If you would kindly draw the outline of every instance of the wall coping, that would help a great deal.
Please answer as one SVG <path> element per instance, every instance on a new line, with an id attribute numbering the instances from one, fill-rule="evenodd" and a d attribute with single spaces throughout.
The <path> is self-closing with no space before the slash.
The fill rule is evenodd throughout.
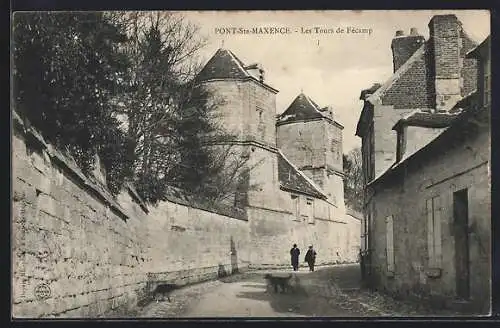
<path id="1" fill-rule="evenodd" d="M 42 135 L 35 129 L 25 124 L 19 114 L 13 111 L 13 126 L 15 131 L 20 132 L 27 142 L 33 144 L 43 152 L 46 152 L 52 162 L 55 164 L 71 177 L 74 178 L 81 187 L 107 206 L 124 221 L 128 220 L 130 217 L 126 212 L 113 198 L 110 192 L 98 184 L 92 181 L 73 163 L 64 155 L 52 145 L 46 142 Z"/>
<path id="2" fill-rule="evenodd" d="M 76 163 L 72 160 L 71 156 L 65 155 L 45 140 L 41 134 L 35 129 L 24 122 L 20 115 L 16 111 L 12 111 L 13 126 L 15 131 L 20 132 L 24 137 L 28 143 L 34 144 L 40 149 L 48 154 L 51 161 L 66 172 L 70 176 L 75 179 L 82 188 L 93 195 L 108 207 L 125 221 L 130 219 L 130 215 L 126 212 L 114 198 L 106 187 L 94 182 L 79 169 Z M 242 209 L 239 212 L 237 208 L 228 209 L 212 208 L 208 206 L 192 200 L 185 200 L 169 195 L 165 196 L 166 201 L 216 214 L 230 218 L 247 221 L 246 211 Z M 130 181 L 126 181 L 123 188 L 140 207 L 146 214 L 150 212 L 147 205 L 137 192 L 135 188 Z"/>

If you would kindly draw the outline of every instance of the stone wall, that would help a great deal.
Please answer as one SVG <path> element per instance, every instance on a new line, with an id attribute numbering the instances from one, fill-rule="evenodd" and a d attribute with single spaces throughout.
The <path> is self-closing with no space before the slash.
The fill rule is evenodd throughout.
<path id="1" fill-rule="evenodd" d="M 334 207 L 321 200 L 314 199 L 314 213 L 306 213 L 304 208 L 305 196 L 299 196 L 299 209 L 298 213 L 287 211 L 275 211 L 263 208 L 251 207 L 247 211 L 250 227 L 250 241 L 252 250 L 250 256 L 251 267 L 261 267 L 290 266 L 290 259 L 289 250 L 295 242 L 301 250 L 301 264 L 308 246 L 312 244 L 318 253 L 317 264 L 321 265 L 337 263 L 352 263 L 356 261 L 359 248 L 360 220 L 349 216 L 341 216 L 339 211 Z M 328 213 L 318 210 L 323 207 L 329 209 Z"/>
<path id="2" fill-rule="evenodd" d="M 476 137 L 461 145 L 444 149 L 442 153 L 436 154 L 427 162 L 407 170 L 404 176 L 399 178 L 398 182 L 384 184 L 382 188 L 377 188 L 371 202 L 375 206 L 374 217 L 370 230 L 375 285 L 404 296 L 413 295 L 420 297 L 428 297 L 448 306 L 456 298 L 455 248 L 453 206 L 453 192 L 468 188 L 469 243 L 470 261 L 470 284 L 472 308 L 483 313 L 488 313 L 490 304 L 491 273 L 490 264 L 491 198 L 490 194 L 489 151 L 490 140 L 488 131 L 484 131 Z M 441 207 L 440 215 L 441 219 L 442 257 L 441 271 L 438 277 L 429 275 L 427 227 L 426 200 L 439 195 Z M 387 274 L 386 241 L 385 217 L 393 214 L 394 232 L 395 270 L 393 277 Z"/>
<path id="3" fill-rule="evenodd" d="M 248 192 L 248 204 L 251 206 L 261 207 L 276 210 L 290 211 L 290 204 L 283 198 L 284 194 L 280 192 L 279 188 L 280 184 L 278 173 L 278 155 L 275 150 L 268 149 L 257 146 L 247 146 L 249 157 L 247 164 L 249 168 L 249 181 L 250 189 Z"/>
<path id="4" fill-rule="evenodd" d="M 275 113 L 276 101 L 275 92 L 263 86 L 252 80 L 241 81 L 231 80 L 215 80 L 204 82 L 205 87 L 213 94 L 213 101 L 217 106 L 219 117 L 222 127 L 242 140 L 253 140 L 264 143 L 271 146 L 276 146 L 275 121 Z"/>
<path id="5" fill-rule="evenodd" d="M 148 272 L 159 274 L 165 279 L 180 285 L 217 278 L 217 274 L 230 274 L 247 270 L 249 257 L 249 245 L 248 222 L 244 220 L 240 220 L 215 213 L 171 202 L 162 202 L 156 207 L 152 209 L 147 219 L 149 220 L 148 243 L 150 249 L 148 253 L 153 261 L 146 267 Z"/>
<path id="6" fill-rule="evenodd" d="M 403 156 L 408 156 L 414 153 L 421 148 L 427 144 L 443 131 L 444 128 L 431 128 L 415 126 L 405 126 L 405 135 L 406 133 L 405 140 L 406 142 L 403 154 Z"/>
<path id="7" fill-rule="evenodd" d="M 345 249 L 345 256 L 342 258 L 346 260 L 345 261 L 350 263 L 358 261 L 359 252 L 361 248 L 361 238 L 360 238 L 362 230 L 361 227 L 362 222 L 360 214 L 358 218 L 350 214 L 346 214 L 346 221 L 348 230 L 346 244 L 342 249 Z"/>
<path id="8" fill-rule="evenodd" d="M 300 169 L 307 167 L 311 168 L 324 167 L 326 163 L 326 150 L 330 147 L 327 143 L 326 121 L 322 120 L 306 121 L 284 124 L 277 126 L 277 141 L 278 147 L 290 161 Z"/>
<path id="9" fill-rule="evenodd" d="M 396 109 L 392 106 L 388 105 L 374 104 L 374 115 L 373 119 L 374 129 L 374 149 L 371 150 L 374 151 L 374 176 L 375 178 L 393 164 L 396 159 L 397 139 L 396 131 L 392 130 L 392 128 L 400 118 L 413 111 L 412 109 Z M 370 157 L 370 154 L 365 155 Z"/>
<path id="10" fill-rule="evenodd" d="M 161 279 L 180 285 L 217 277 L 220 272 L 230 273 L 236 269 L 245 270 L 248 266 L 248 225 L 246 221 L 171 201 L 162 202 L 156 207 L 146 208 L 130 189 L 124 191 L 115 199 L 94 178 L 84 176 L 72 161 L 45 142 L 35 131 L 25 129 L 19 119 L 15 121 L 12 139 L 13 200 L 12 205 L 12 255 L 13 317 L 94 317 L 106 315 L 112 310 L 134 308 L 139 298 L 143 296 L 149 272 L 160 274 Z"/>
<path id="11" fill-rule="evenodd" d="M 247 270 L 251 263 L 254 268 L 281 265 L 290 266 L 289 250 L 295 241 L 304 251 L 308 244 L 314 244 L 319 253 L 318 264 L 334 263 L 340 253 L 342 258 L 349 258 L 350 233 L 342 212 L 322 200 L 315 199 L 313 216 L 297 221 L 290 194 L 279 190 L 277 176 L 272 179 L 268 172 L 277 172 L 277 154 L 268 150 L 248 146 L 252 163 L 265 159 L 252 178 L 267 177 L 253 182 L 266 181 L 250 196 L 250 207 L 242 213 L 209 208 L 193 203 L 179 195 L 169 195 L 167 200 L 154 206 L 144 204 L 130 184 L 118 195 L 113 197 L 96 177 L 83 175 L 72 160 L 45 142 L 37 132 L 26 127 L 15 114 L 12 142 L 12 194 L 13 316 L 17 318 L 58 317 L 96 317 L 113 315 L 117 311 L 133 310 L 144 295 L 151 279 L 175 284 L 179 286 L 215 278 L 221 275 Z M 274 194 L 271 204 L 267 199 Z"/>
<path id="12" fill-rule="evenodd" d="M 277 144 L 286 157 L 320 187 L 323 189 L 331 201 L 338 207 L 342 207 L 344 198 L 343 185 L 343 179 L 341 175 L 343 171 L 342 156 L 343 151 L 342 146 L 343 142 L 342 131 L 340 127 L 325 120 L 309 121 L 283 124 L 276 127 L 277 133 Z"/>
<path id="13" fill-rule="evenodd" d="M 328 166 L 339 172 L 343 172 L 343 129 L 336 125 L 325 121 L 324 124 L 325 124 L 326 134 L 325 138 L 327 138 L 326 147 L 326 162 Z"/>

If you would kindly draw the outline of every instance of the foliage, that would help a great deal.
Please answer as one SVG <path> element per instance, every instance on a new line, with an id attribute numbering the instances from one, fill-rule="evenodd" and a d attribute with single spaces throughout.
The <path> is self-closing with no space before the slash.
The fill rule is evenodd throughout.
<path id="1" fill-rule="evenodd" d="M 199 67 L 196 61 L 196 53 L 203 45 L 203 41 L 198 38 L 196 27 L 184 21 L 182 16 L 158 12 L 122 12 L 110 14 L 110 19 L 125 26 L 129 39 L 123 49 L 130 59 L 131 63 L 125 96 L 115 101 L 120 105 L 117 113 L 125 117 L 127 134 L 135 143 L 133 151 L 136 159 L 134 164 L 135 182 L 139 194 L 146 200 L 153 202 L 164 198 L 167 184 L 189 189 L 189 180 L 183 185 L 181 177 L 196 177 L 203 173 L 197 171 L 198 167 L 189 164 L 203 163 L 201 156 L 195 155 L 200 145 L 194 132 L 210 131 L 210 124 L 204 112 L 205 105 L 200 102 L 207 100 L 201 93 L 196 94 L 191 82 Z"/>
<path id="2" fill-rule="evenodd" d="M 217 147 L 207 146 L 207 141 L 213 142 L 215 137 L 219 143 L 229 140 L 233 137 L 225 133 L 219 124 L 217 107 L 224 102 L 206 88 L 196 83 L 195 78 L 201 67 L 197 58 L 198 52 L 205 44 L 205 40 L 199 37 L 198 28 L 186 21 L 181 15 L 168 13 L 152 12 L 113 13 L 112 19 L 125 26 L 130 39 L 124 50 L 129 56 L 132 63 L 126 96 L 119 100 L 122 104 L 120 113 L 126 117 L 128 136 L 135 141 L 135 183 L 140 196 L 151 202 L 164 199 L 167 186 L 173 186 L 184 190 L 194 197 L 205 202 L 212 202 L 224 200 L 232 193 L 227 190 L 234 188 L 244 162 L 234 151 L 234 146 Z"/>
<path id="3" fill-rule="evenodd" d="M 359 147 L 351 150 L 347 155 L 343 154 L 343 168 L 345 176 L 344 181 L 344 192 L 346 205 L 355 210 L 362 212 L 363 210 L 364 188 L 362 165 L 362 157 L 361 150 Z"/>
<path id="4" fill-rule="evenodd" d="M 227 201 L 242 192 L 242 186 L 248 184 L 248 157 L 243 156 L 238 149 L 227 143 L 232 138 L 218 124 L 217 107 L 223 102 L 194 80 L 201 67 L 196 56 L 206 42 L 199 36 L 197 27 L 185 21 L 181 15 L 161 12 L 145 12 L 67 13 L 17 13 L 14 17 L 14 97 L 17 110 L 38 128 L 49 141 L 60 147 L 68 149 L 84 172 L 89 173 L 93 167 L 96 153 L 105 167 L 108 186 L 113 193 L 118 194 L 125 180 L 132 179 L 140 196 L 146 201 L 153 202 L 164 199 L 169 186 L 183 189 L 194 197 L 207 202 Z M 213 146 L 214 140 L 220 146 Z"/>
<path id="5" fill-rule="evenodd" d="M 14 103 L 18 111 L 34 125 L 51 142 L 62 148 L 67 148 L 74 157 L 84 172 L 89 172 L 92 167 L 95 153 L 101 154 L 108 173 L 108 181 L 113 191 L 118 190 L 126 176 L 130 174 L 127 165 L 130 161 L 125 151 L 129 144 L 126 137 L 118 128 L 118 122 L 112 117 L 113 107 L 110 102 L 110 98 L 120 93 L 121 82 L 125 80 L 129 60 L 118 48 L 126 39 L 119 25 L 111 23 L 102 13 L 88 13 L 84 12 L 72 13 L 30 12 L 28 13 L 15 13 L 13 21 L 13 59 Z"/>

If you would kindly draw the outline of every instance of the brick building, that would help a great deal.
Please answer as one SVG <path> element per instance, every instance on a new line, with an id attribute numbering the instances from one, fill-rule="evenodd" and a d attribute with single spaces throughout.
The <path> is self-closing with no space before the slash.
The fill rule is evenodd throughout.
<path id="1" fill-rule="evenodd" d="M 359 231 L 359 223 L 346 218 L 344 203 L 342 171 L 342 125 L 335 121 L 331 108 L 321 108 L 304 94 L 300 94 L 276 120 L 276 90 L 265 81 L 264 71 L 259 64 L 246 65 L 229 50 L 219 49 L 200 72 L 198 79 L 220 102 L 218 108 L 221 114 L 223 126 L 235 137 L 230 143 L 237 144 L 248 159 L 250 169 L 246 186 L 257 186 L 246 191 L 245 206 L 251 229 L 252 243 L 255 247 L 249 260 L 253 265 L 266 265 L 287 264 L 289 260 L 288 248 L 294 243 L 303 248 L 312 243 L 318 251 L 318 261 L 324 263 L 331 263 L 340 258 L 347 261 L 355 261 L 358 249 L 357 240 L 350 240 L 351 230 Z"/>
<path id="2" fill-rule="evenodd" d="M 489 119 L 489 44 L 488 39 L 476 48 L 454 15 L 440 15 L 432 18 L 429 24 L 430 34 L 429 41 L 417 36 L 414 28 L 407 38 L 399 31 L 392 43 L 395 74 L 383 85 L 376 85 L 360 93 L 364 104 L 356 134 L 362 138 L 363 168 L 366 185 L 362 241 L 365 278 L 375 287 L 403 297 L 423 297 L 442 306 L 459 306 L 469 311 L 487 313 L 490 308 L 490 185 L 489 172 L 490 142 Z"/>

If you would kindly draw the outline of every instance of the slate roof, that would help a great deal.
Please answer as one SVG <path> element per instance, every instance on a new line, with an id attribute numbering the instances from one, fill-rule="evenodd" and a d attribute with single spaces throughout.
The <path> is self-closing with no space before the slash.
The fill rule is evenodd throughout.
<path id="1" fill-rule="evenodd" d="M 310 195 L 316 198 L 326 199 L 327 197 L 315 183 L 311 180 L 302 172 L 291 163 L 284 155 L 280 150 L 278 153 L 278 176 L 281 188 L 285 190 L 299 192 L 305 194 Z"/>
<path id="2" fill-rule="evenodd" d="M 217 79 L 251 79 L 268 88 L 277 93 L 278 91 L 266 83 L 251 75 L 247 70 L 255 65 L 247 66 L 232 52 L 228 49 L 223 48 L 219 48 L 216 52 L 206 64 L 197 76 L 196 75 L 195 81 L 199 82 Z"/>
<path id="3" fill-rule="evenodd" d="M 491 40 L 491 35 L 490 35 L 484 39 L 479 45 L 472 49 L 466 54 L 466 58 L 476 58 L 481 57 L 481 53 L 483 53 L 489 49 L 490 48 Z"/>
<path id="4" fill-rule="evenodd" d="M 283 121 L 294 120 L 303 120 L 308 119 L 321 118 L 325 116 L 320 112 L 320 107 L 313 101 L 307 96 L 303 93 L 300 93 L 283 113 L 279 115 L 278 119 Z"/>
<path id="5" fill-rule="evenodd" d="M 214 55 L 207 63 L 197 76 L 197 80 L 201 81 L 213 79 L 230 78 L 240 79 L 248 77 L 249 75 L 244 68 L 244 65 L 230 50 L 221 48 L 220 47 Z"/>
<path id="6" fill-rule="evenodd" d="M 452 119 L 448 126 L 427 143 L 415 151 L 407 155 L 398 162 L 396 162 L 368 183 L 367 186 L 378 184 L 390 176 L 401 168 L 404 168 L 411 163 L 415 162 L 424 157 L 425 154 L 433 151 L 440 152 L 445 147 L 449 147 L 452 142 L 456 142 L 459 135 L 464 136 L 468 133 L 464 132 L 472 125 L 474 125 L 476 120 L 483 115 L 480 119 L 484 120 L 484 117 L 490 115 L 489 111 L 480 108 L 469 102 L 469 107 L 457 109 L 464 104 L 462 101 L 474 99 L 476 93 L 472 93 L 464 98 L 455 105 L 453 109 L 456 114 L 454 115 L 450 115 Z"/>
<path id="7" fill-rule="evenodd" d="M 465 96 L 460 100 L 457 103 L 449 112 L 452 113 L 461 112 L 464 108 L 469 108 L 476 105 L 479 101 L 479 94 L 476 92 L 478 91 L 474 91 L 469 94 Z"/>

